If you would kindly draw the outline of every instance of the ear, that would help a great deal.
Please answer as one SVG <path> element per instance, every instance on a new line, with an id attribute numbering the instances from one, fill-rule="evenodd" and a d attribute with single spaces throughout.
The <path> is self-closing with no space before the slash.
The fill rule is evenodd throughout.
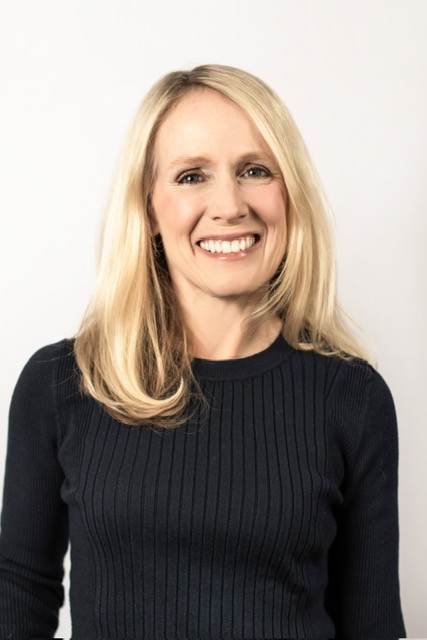
<path id="1" fill-rule="evenodd" d="M 160 233 L 158 223 L 157 225 L 157 221 L 153 220 L 150 217 L 150 232 L 152 236 L 155 236 Z"/>
<path id="2" fill-rule="evenodd" d="M 147 202 L 147 213 L 151 235 L 154 236 L 160 233 L 159 228 L 155 214 L 152 204 L 151 197 L 151 195 L 150 195 Z"/>

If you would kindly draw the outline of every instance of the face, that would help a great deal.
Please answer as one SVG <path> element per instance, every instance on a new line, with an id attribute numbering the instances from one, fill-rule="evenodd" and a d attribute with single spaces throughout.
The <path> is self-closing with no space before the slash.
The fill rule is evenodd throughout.
<path id="1" fill-rule="evenodd" d="M 157 135 L 154 154 L 155 174 L 152 196 L 154 222 L 153 233 L 161 235 L 171 279 L 179 300 L 195 304 L 203 297 L 239 300 L 243 302 L 256 299 L 278 268 L 286 250 L 286 198 L 283 180 L 276 162 L 269 148 L 241 108 L 217 92 L 202 88 L 187 94 L 163 121 Z"/>

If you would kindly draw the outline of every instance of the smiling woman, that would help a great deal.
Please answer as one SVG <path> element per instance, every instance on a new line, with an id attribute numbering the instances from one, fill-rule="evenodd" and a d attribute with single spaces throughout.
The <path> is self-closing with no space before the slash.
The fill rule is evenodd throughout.
<path id="1" fill-rule="evenodd" d="M 192 343 L 193 355 L 206 358 L 225 359 L 253 353 L 262 348 L 254 334 L 242 335 L 239 326 L 245 314 L 266 296 L 269 282 L 278 269 L 286 251 L 286 197 L 284 181 L 272 153 L 243 110 L 227 98 L 215 91 L 200 88 L 183 97 L 159 128 L 155 148 L 156 170 L 151 201 L 154 233 L 160 234 L 165 252 L 169 275 Z M 280 331 L 280 319 L 276 314 L 263 322 L 262 339 L 267 335 L 274 336 Z M 233 326 L 237 333 L 230 332 L 224 341 L 224 336 Z M 212 331 L 211 322 L 215 323 L 216 331 Z"/>
<path id="2" fill-rule="evenodd" d="M 368 357 L 348 328 L 336 297 L 333 251 L 324 199 L 303 141 L 285 105 L 265 83 L 251 75 L 229 67 L 208 65 L 186 72 L 173 72 L 153 86 L 138 110 L 125 143 L 106 218 L 99 270 L 99 284 L 74 347 L 85 390 L 109 409 L 110 413 L 127 424 L 156 424 L 163 427 L 175 427 L 186 422 L 191 387 L 198 388 L 198 380 L 193 376 L 192 357 L 227 359 L 253 354 L 270 344 L 279 331 L 293 348 L 344 357 Z M 246 256 L 231 257 L 217 251 L 212 255 L 199 245 L 200 241 L 220 241 L 215 235 L 231 237 L 235 233 L 252 235 L 256 241 Z M 248 289 L 235 298 L 237 280 Z"/>
<path id="3" fill-rule="evenodd" d="M 405 634 L 399 594 L 397 481 L 398 433 L 392 397 L 382 377 L 372 368 L 347 325 L 335 295 L 334 263 L 326 209 L 307 151 L 289 112 L 275 93 L 258 78 L 232 67 L 209 65 L 171 73 L 158 81 L 143 101 L 129 130 L 105 219 L 98 285 L 76 338 L 42 348 L 26 363 L 12 399 L 0 543 L 0 629 L 2 637 L 53 637 L 63 596 L 63 555 L 71 542 L 71 609 L 74 638 L 396 638 Z"/>

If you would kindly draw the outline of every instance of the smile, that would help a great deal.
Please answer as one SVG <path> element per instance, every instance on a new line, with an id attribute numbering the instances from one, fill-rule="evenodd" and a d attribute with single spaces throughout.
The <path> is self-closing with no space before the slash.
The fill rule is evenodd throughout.
<path id="1" fill-rule="evenodd" d="M 258 237 L 251 235 L 240 238 L 234 239 L 231 241 L 211 240 L 201 241 L 197 244 L 203 249 L 211 253 L 220 253 L 224 254 L 229 253 L 237 253 L 248 250 L 256 241 Z"/>

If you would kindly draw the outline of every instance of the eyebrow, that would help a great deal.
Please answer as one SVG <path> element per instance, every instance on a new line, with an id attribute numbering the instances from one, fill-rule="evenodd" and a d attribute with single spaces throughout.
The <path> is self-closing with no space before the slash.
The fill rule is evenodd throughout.
<path id="1" fill-rule="evenodd" d="M 211 163 L 211 161 L 208 156 L 192 156 L 186 155 L 184 156 L 180 156 L 176 158 L 167 165 L 167 169 L 168 171 L 183 165 L 187 165 L 198 166 Z M 274 157 L 260 150 L 255 150 L 252 152 L 245 153 L 237 159 L 239 164 L 246 162 L 267 161 L 277 163 L 274 158 Z"/>
<path id="2" fill-rule="evenodd" d="M 167 171 L 181 165 L 200 165 L 204 164 L 209 163 L 209 158 L 205 156 L 179 156 L 169 163 L 167 167 Z"/>

